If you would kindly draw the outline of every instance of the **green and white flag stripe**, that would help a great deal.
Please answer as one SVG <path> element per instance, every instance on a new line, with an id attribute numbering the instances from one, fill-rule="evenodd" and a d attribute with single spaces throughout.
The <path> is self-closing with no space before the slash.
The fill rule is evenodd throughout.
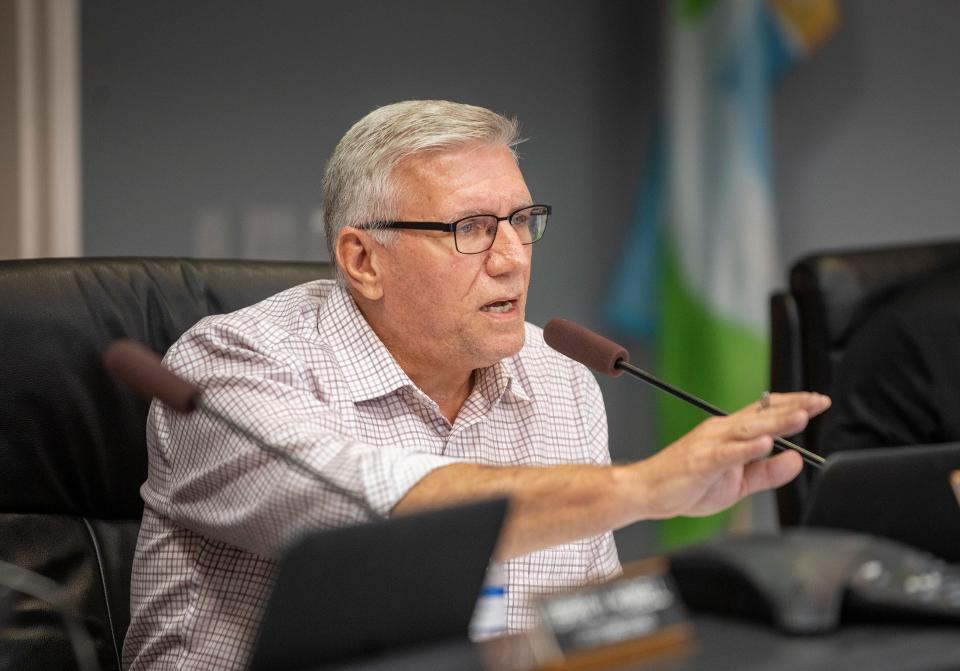
<path id="1" fill-rule="evenodd" d="M 671 6 L 667 56 L 667 118 L 668 184 L 659 319 L 658 369 L 665 378 L 725 409 L 735 409 L 757 398 L 767 383 L 766 298 L 776 279 L 767 131 L 768 88 L 762 27 L 763 8 L 759 0 L 737 0 L 733 2 L 676 3 Z M 726 514 L 707 518 L 682 519 L 659 525 L 662 545 L 670 547 L 693 542 L 713 534 L 726 524 Z M 675 440 L 704 418 L 702 413 L 668 398 L 659 398 L 660 444 Z"/>
<path id="2" fill-rule="evenodd" d="M 734 410 L 756 399 L 768 385 L 767 296 L 779 279 L 770 168 L 769 108 L 772 83 L 795 57 L 766 3 L 759 0 L 689 0 L 672 2 L 668 15 L 665 63 L 665 117 L 654 143 L 634 224 L 612 293 L 610 318 L 621 331 L 655 338 L 655 370 L 663 378 L 726 410 Z M 658 444 L 667 445 L 704 419 L 704 413 L 663 394 L 658 397 Z M 726 527 L 728 513 L 708 518 L 681 518 L 659 524 L 662 546 L 675 547 L 705 538 Z"/>

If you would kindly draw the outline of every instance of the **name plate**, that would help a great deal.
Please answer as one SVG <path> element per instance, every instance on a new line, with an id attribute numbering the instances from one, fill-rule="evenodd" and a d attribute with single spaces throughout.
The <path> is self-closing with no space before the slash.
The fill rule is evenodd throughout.
<path id="1" fill-rule="evenodd" d="M 574 592 L 548 596 L 541 599 L 538 605 L 542 625 L 534 636 L 534 650 L 541 668 L 570 670 L 617 663 L 687 649 L 693 638 L 693 631 L 683 604 L 662 560 L 650 560 L 625 567 L 623 575 L 609 582 L 583 588 Z"/>

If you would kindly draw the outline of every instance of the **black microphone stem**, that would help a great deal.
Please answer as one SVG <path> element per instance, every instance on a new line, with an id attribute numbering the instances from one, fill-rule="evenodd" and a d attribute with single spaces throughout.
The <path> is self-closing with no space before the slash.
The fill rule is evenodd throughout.
<path id="1" fill-rule="evenodd" d="M 665 382 L 655 377 L 649 373 L 621 359 L 615 363 L 615 367 L 661 390 L 685 401 L 697 407 L 714 416 L 727 416 L 728 413 L 705 401 Z M 780 437 L 774 437 L 774 447 L 780 450 L 790 449 L 798 452 L 806 463 L 819 469 L 825 461 L 824 458 L 792 442 Z"/>

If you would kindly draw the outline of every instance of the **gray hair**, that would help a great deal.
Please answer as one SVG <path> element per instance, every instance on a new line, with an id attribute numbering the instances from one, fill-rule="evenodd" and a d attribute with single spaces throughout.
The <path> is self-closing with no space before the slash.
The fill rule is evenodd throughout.
<path id="1" fill-rule="evenodd" d="M 475 143 L 503 144 L 513 149 L 521 141 L 516 119 L 510 119 L 485 108 L 446 101 L 426 100 L 400 102 L 375 109 L 352 126 L 339 142 L 327 164 L 323 182 L 323 220 L 331 262 L 335 263 L 334 246 L 339 232 L 343 227 L 369 225 L 392 220 L 396 217 L 399 196 L 391 180 L 392 173 L 403 161 L 417 154 L 454 148 Z M 396 232 L 384 229 L 374 232 L 381 244 L 388 244 Z"/>

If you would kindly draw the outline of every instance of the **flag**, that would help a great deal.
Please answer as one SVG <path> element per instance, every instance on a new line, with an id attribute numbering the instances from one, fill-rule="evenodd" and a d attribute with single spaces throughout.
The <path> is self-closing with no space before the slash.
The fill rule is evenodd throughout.
<path id="1" fill-rule="evenodd" d="M 768 382 L 767 297 L 779 278 L 775 231 L 770 142 L 770 93 L 776 80 L 834 29 L 839 13 L 831 0 L 677 0 L 669 4 L 665 50 L 665 88 L 663 120 L 652 142 L 634 221 L 614 283 L 609 311 L 610 321 L 619 331 L 654 340 L 655 371 L 668 381 L 724 409 L 734 410 L 758 398 Z M 662 446 L 674 441 L 705 418 L 702 412 L 666 395 L 657 396 L 657 443 Z M 660 545 L 666 548 L 692 543 L 726 528 L 729 512 L 708 518 L 680 518 L 659 524 Z"/>

